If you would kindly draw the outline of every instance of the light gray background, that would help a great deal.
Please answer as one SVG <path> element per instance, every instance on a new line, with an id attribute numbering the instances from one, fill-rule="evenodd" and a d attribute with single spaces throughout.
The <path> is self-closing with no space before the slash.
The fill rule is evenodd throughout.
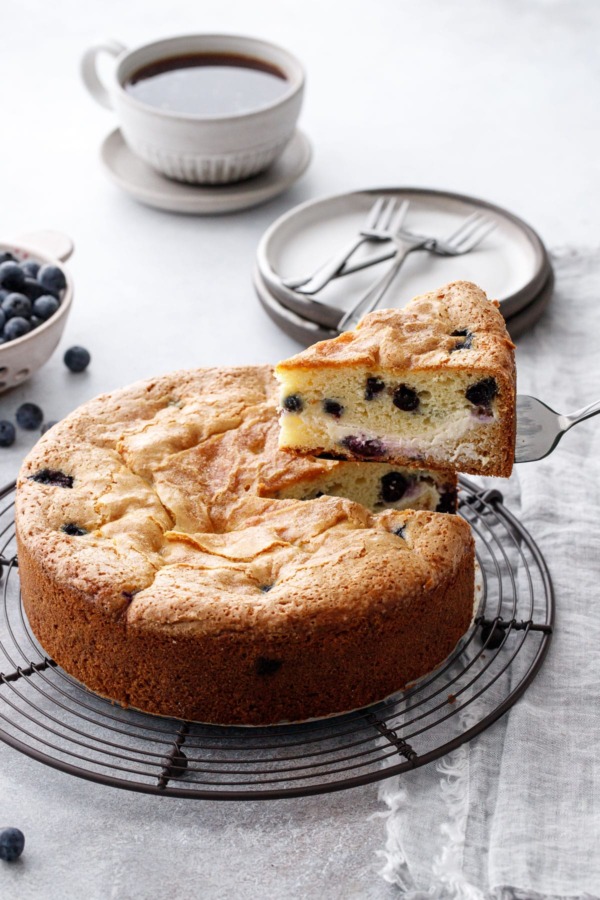
<path id="1" fill-rule="evenodd" d="M 61 348 L 82 342 L 94 356 L 89 372 L 73 377 L 63 366 L 60 353 L 29 383 L 0 399 L 0 418 L 9 417 L 24 399 L 40 403 L 49 419 L 59 418 L 90 396 L 142 377 L 188 366 L 273 362 L 298 348 L 265 317 L 254 297 L 250 277 L 256 245 L 265 227 L 291 206 L 317 195 L 380 185 L 437 187 L 478 195 L 508 207 L 532 223 L 550 247 L 597 245 L 600 232 L 598 200 L 600 105 L 598 101 L 600 6 L 592 0 L 419 0 L 343 1 L 144 0 L 77 2 L 73 0 L 3 0 L 0 40 L 0 186 L 1 234 L 8 239 L 37 228 L 55 227 L 73 236 L 77 250 L 70 264 L 76 287 L 75 304 Z M 0 745 L 0 824 L 18 824 L 27 833 L 27 851 L 19 865 L 0 865 L 0 898 L 166 898 L 393 897 L 397 892 L 379 877 L 376 851 L 385 843 L 376 786 L 327 797 L 262 804 L 214 804 L 137 796 L 71 779 Z M 131 45 L 165 35 L 193 31 L 228 31 L 253 34 L 285 44 L 304 61 L 309 75 L 301 126 L 314 143 L 314 164 L 289 193 L 261 208 L 220 218 L 189 218 L 148 210 L 119 193 L 102 172 L 97 149 L 114 120 L 88 97 L 78 79 L 78 57 L 91 42 L 108 35 Z M 0 451 L 0 482 L 12 479 L 33 438 L 21 430 L 14 449 Z"/>

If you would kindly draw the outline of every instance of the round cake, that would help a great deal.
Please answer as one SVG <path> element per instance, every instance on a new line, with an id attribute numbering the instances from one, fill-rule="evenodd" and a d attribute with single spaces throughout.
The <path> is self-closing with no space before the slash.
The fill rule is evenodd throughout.
<path id="1" fill-rule="evenodd" d="M 343 712 L 381 700 L 436 667 L 452 650 L 471 622 L 474 591 L 474 547 L 469 525 L 457 516 L 425 510 L 401 510 L 397 498 L 387 505 L 378 493 L 375 513 L 358 502 L 370 480 L 385 477 L 373 464 L 296 457 L 277 448 L 277 387 L 270 367 L 186 371 L 135 385 L 92 400 L 47 432 L 26 459 L 19 476 L 16 506 L 17 544 L 23 603 L 32 628 L 46 652 L 68 672 L 98 694 L 149 712 L 209 723 L 255 725 L 302 720 Z M 401 474 L 429 507 L 455 486 L 450 475 L 409 472 Z M 314 491 L 321 481 L 357 497 L 341 497 Z"/>

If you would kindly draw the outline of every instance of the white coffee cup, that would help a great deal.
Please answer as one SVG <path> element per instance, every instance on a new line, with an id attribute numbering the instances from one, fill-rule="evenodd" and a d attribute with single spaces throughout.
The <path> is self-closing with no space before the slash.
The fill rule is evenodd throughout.
<path id="1" fill-rule="evenodd" d="M 293 135 L 303 99 L 305 76 L 301 63 L 286 50 L 268 42 L 248 37 L 231 35 L 198 34 L 175 37 L 149 43 L 132 50 L 113 40 L 94 45 L 82 56 L 81 71 L 84 82 L 92 96 L 102 105 L 115 111 L 124 139 L 131 150 L 151 166 L 168 177 L 190 183 L 221 184 L 234 182 L 254 175 L 268 167 L 282 152 Z M 231 115 L 205 116 L 169 111 L 142 103 L 124 89 L 128 79 L 143 67 L 157 61 L 197 53 L 238 55 L 260 59 L 281 71 L 289 85 L 284 94 L 269 104 L 252 111 Z M 102 53 L 116 57 L 114 70 L 106 85 L 101 81 L 97 68 L 97 59 Z"/>

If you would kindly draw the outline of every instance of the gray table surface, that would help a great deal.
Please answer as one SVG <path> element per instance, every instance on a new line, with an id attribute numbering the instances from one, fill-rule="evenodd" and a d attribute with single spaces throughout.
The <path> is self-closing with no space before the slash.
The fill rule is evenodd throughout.
<path id="1" fill-rule="evenodd" d="M 75 304 L 61 348 L 80 342 L 93 352 L 89 372 L 73 377 L 62 364 L 60 353 L 26 385 L 0 398 L 0 417 L 9 417 L 26 398 L 42 405 L 48 419 L 60 418 L 88 397 L 131 381 L 178 368 L 217 364 L 246 364 L 277 360 L 298 348 L 265 317 L 254 297 L 250 277 L 257 242 L 267 225 L 296 203 L 322 194 L 378 185 L 430 186 L 478 195 L 510 208 L 533 224 L 550 247 L 598 244 L 600 211 L 592 186 L 597 178 L 600 109 L 591 87 L 598 75 L 600 7 L 591 0 L 502 0 L 484 5 L 476 0 L 394 0 L 303 3 L 292 0 L 222 0 L 199 5 L 179 0 L 88 3 L 6 0 L 0 41 L 0 76 L 3 85 L 0 178 L 1 234 L 7 238 L 39 228 L 57 228 L 73 236 L 77 249 L 70 266 L 76 285 Z M 26 853 L 18 865 L 0 867 L 0 897 L 12 900 L 34 898 L 329 897 L 387 898 L 397 893 L 377 875 L 384 836 L 376 785 L 330 796 L 268 803 L 213 803 L 151 798 L 85 783 L 40 765 L 0 744 L 0 824 L 18 824 L 28 836 Z M 98 160 L 98 144 L 113 125 L 112 115 L 95 106 L 78 80 L 78 57 L 98 37 L 112 36 L 132 45 L 158 36 L 193 31 L 229 31 L 263 36 L 286 45 L 302 58 L 308 70 L 307 97 L 300 123 L 315 145 L 312 167 L 290 192 L 262 207 L 227 217 L 191 218 L 152 211 L 136 204 L 107 181 Z M 0 482 L 11 481 L 34 438 L 22 430 L 13 449 L 0 451 Z"/>

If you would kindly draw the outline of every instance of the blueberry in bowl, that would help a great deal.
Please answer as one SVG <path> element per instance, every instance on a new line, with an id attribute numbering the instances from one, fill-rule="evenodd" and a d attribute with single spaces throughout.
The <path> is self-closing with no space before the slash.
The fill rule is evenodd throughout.
<path id="1" fill-rule="evenodd" d="M 69 238 L 58 233 L 45 231 L 13 243 L 0 242 L 0 393 L 25 381 L 49 359 L 58 344 L 64 329 L 73 299 L 73 286 L 72 279 L 62 263 L 70 256 L 73 246 Z"/>

